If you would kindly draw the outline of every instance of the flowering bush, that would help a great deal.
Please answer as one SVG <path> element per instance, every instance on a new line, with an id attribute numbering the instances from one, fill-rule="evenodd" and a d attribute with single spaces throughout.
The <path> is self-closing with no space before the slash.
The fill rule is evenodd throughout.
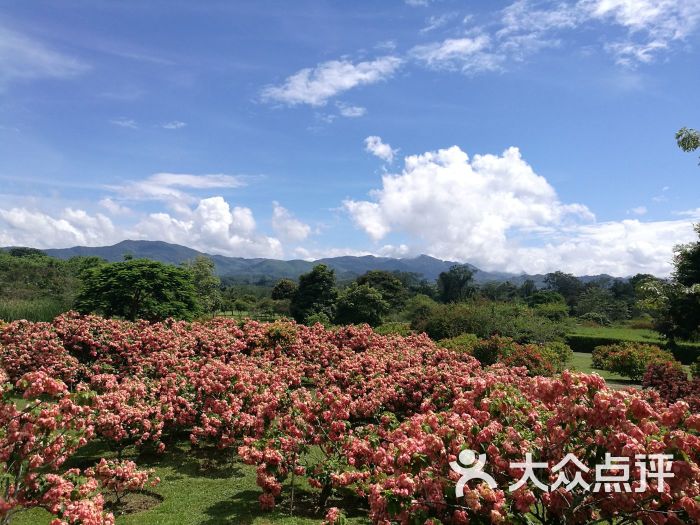
<path id="1" fill-rule="evenodd" d="M 661 364 L 675 361 L 671 353 L 663 350 L 657 346 L 632 342 L 624 342 L 618 344 L 599 346 L 595 348 L 592 354 L 592 363 L 595 368 L 616 373 L 637 381 L 641 380 L 650 364 Z"/>
<path id="2" fill-rule="evenodd" d="M 163 451 L 170 436 L 187 434 L 194 447 L 207 442 L 235 452 L 256 470 L 262 508 L 274 508 L 286 481 L 302 477 L 318 490 L 318 506 L 324 508 L 334 490 L 345 488 L 366 501 L 372 522 L 409 524 L 524 523 L 533 522 L 578 524 L 601 522 L 660 524 L 697 523 L 700 518 L 700 413 L 686 401 L 654 390 L 610 391 L 600 376 L 555 371 L 567 349 L 519 343 L 497 336 L 474 345 L 473 354 L 438 346 L 425 335 L 378 335 L 365 325 L 328 330 L 319 324 L 309 327 L 281 321 L 271 324 L 218 319 L 202 322 L 134 323 L 67 314 L 48 324 L 11 323 L 3 328 L 0 356 L 12 379 L 26 367 L 27 372 L 6 393 L 0 428 L 1 473 L 20 479 L 2 495 L 0 517 L 7 516 L 20 505 L 43 506 L 69 523 L 107 523 L 112 517 L 104 514 L 99 489 L 123 492 L 148 483 L 151 475 L 130 462 L 103 461 L 87 471 L 62 470 L 62 465 L 77 448 L 96 435 L 120 449 L 124 444 L 153 445 Z M 608 454 L 631 462 L 630 483 L 638 492 L 592 492 L 582 488 L 545 490 L 529 484 L 509 492 L 524 472 L 510 462 L 522 462 L 530 452 L 533 460 L 552 467 L 570 453 L 590 468 L 602 463 Z M 488 457 L 483 470 L 497 482 L 494 489 L 476 479 L 468 482 L 457 497 L 458 474 L 450 466 L 466 448 Z M 672 454 L 674 476 L 662 487 L 655 481 L 644 484 L 643 471 L 633 463 L 639 454 Z M 29 348 L 25 341 L 51 341 L 46 361 L 26 361 L 17 348 Z M 326 523 L 344 523 L 342 513 L 330 508 Z M 9 399 L 21 395 L 31 402 L 22 410 Z M 577 472 L 584 483 L 594 482 L 594 471 Z M 577 473 L 571 464 L 563 471 L 571 480 Z M 557 477 L 550 473 L 541 480 L 552 486 Z M 61 377 L 71 378 L 72 395 Z"/>
<path id="3" fill-rule="evenodd" d="M 153 470 L 139 470 L 133 461 L 106 461 L 103 457 L 96 466 L 87 470 L 87 475 L 93 477 L 99 481 L 101 485 L 113 493 L 118 505 L 126 493 L 143 489 L 145 485 L 156 486 L 160 481 L 159 477 L 153 477 Z"/>
<path id="4" fill-rule="evenodd" d="M 696 377 L 692 380 L 689 379 L 685 370 L 678 363 L 661 363 L 650 365 L 645 373 L 642 384 L 644 387 L 656 389 L 662 398 L 668 402 L 674 402 L 678 400 L 682 400 L 689 404 L 692 411 L 696 412 L 700 411 L 700 378 Z"/>

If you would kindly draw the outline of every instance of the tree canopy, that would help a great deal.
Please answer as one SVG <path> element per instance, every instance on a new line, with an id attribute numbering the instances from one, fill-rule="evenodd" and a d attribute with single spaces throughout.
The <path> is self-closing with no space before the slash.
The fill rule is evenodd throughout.
<path id="1" fill-rule="evenodd" d="M 323 314 L 329 319 L 334 318 L 334 310 L 337 293 L 335 286 L 335 271 L 323 264 L 318 264 L 309 273 L 303 274 L 299 277 L 298 288 L 291 301 L 290 312 L 297 322 L 304 322 L 311 316 L 315 314 Z"/>
<path id="2" fill-rule="evenodd" d="M 86 270 L 83 274 L 83 284 L 75 304 L 78 311 L 85 313 L 94 312 L 109 317 L 122 317 L 129 320 L 144 319 L 152 321 L 161 320 L 171 317 L 181 319 L 192 319 L 198 311 L 197 293 L 192 273 L 187 269 L 145 259 L 131 259 L 125 261 L 105 264 Z"/>
<path id="3" fill-rule="evenodd" d="M 474 270 L 465 265 L 454 265 L 446 272 L 440 273 L 437 281 L 439 299 L 445 303 L 460 302 L 472 296 L 476 289 L 473 283 Z"/>
<path id="4" fill-rule="evenodd" d="M 694 129 L 683 127 L 677 132 L 675 137 L 678 145 L 684 152 L 691 152 L 700 149 L 700 132 Z"/>

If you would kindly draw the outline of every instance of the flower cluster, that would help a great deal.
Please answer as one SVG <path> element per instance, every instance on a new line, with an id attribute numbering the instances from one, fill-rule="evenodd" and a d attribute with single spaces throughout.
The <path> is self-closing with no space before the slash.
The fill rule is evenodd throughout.
<path id="1" fill-rule="evenodd" d="M 0 512 L 10 512 L 18 506 L 42 505 L 60 517 L 73 505 L 82 509 L 88 522 L 89 509 L 101 509 L 101 499 L 88 490 L 80 500 L 42 499 L 59 475 L 66 458 L 88 440 L 98 436 L 119 450 L 128 443 L 163 451 L 170 437 L 188 435 L 193 447 L 208 443 L 237 452 L 241 459 L 256 468 L 262 508 L 273 508 L 287 480 L 302 477 L 319 490 L 319 507 L 325 507 L 336 490 L 351 490 L 366 501 L 373 523 L 524 523 L 534 516 L 543 522 L 583 524 L 601 520 L 662 524 L 695 523 L 700 519 L 700 416 L 695 405 L 649 390 L 610 391 L 599 376 L 572 373 L 547 366 L 548 352 L 564 353 L 495 339 L 474 343 L 473 354 L 436 346 L 426 335 L 380 336 L 364 325 L 327 330 L 320 325 L 308 327 L 289 322 L 265 323 L 219 319 L 203 322 L 136 323 L 67 314 L 49 324 L 20 322 L 3 325 L 0 336 L 0 363 L 16 386 L 6 395 L 33 400 L 22 410 L 7 397 L 0 420 L 0 461 L 16 455 L 28 477 L 2 497 Z M 553 466 L 569 453 L 591 467 L 603 462 L 607 455 L 633 460 L 637 455 L 673 454 L 674 477 L 659 492 L 654 482 L 641 491 L 603 493 L 524 486 L 513 492 L 507 491 L 524 473 L 510 464 L 523 461 L 528 453 L 538 462 Z M 144 486 L 152 477 L 132 463 L 105 460 L 82 474 L 86 483 L 121 494 Z M 496 489 L 473 479 L 457 494 L 459 475 L 449 467 L 466 448 L 489 456 L 485 471 L 497 481 Z M 326 514 L 326 523 L 344 523 L 344 516 L 333 507 Z M 630 484 L 641 487 L 643 473 L 632 468 Z M 590 472 L 583 474 L 585 482 L 594 481 Z M 46 359 L 28 359 L 23 352 Z"/>

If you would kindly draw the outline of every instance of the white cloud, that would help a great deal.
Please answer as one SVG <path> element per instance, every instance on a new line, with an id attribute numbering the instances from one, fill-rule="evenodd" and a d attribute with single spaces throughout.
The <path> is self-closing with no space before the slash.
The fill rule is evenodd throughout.
<path id="1" fill-rule="evenodd" d="M 175 130 L 183 128 L 187 126 L 187 123 L 181 121 L 175 120 L 173 121 L 172 121 L 161 124 L 161 127 L 165 129 L 171 130 Z"/>
<path id="2" fill-rule="evenodd" d="M 405 3 L 410 6 L 415 7 L 424 7 L 429 5 L 433 0 L 404 0 Z"/>
<path id="3" fill-rule="evenodd" d="M 120 204 L 113 199 L 109 197 L 105 197 L 98 202 L 98 204 L 107 210 L 110 214 L 115 215 L 123 215 L 131 213 L 132 210 Z"/>
<path id="4" fill-rule="evenodd" d="M 276 234 L 282 239 L 286 241 L 299 242 L 307 238 L 311 232 L 311 227 L 293 216 L 287 209 L 283 207 L 277 202 L 273 201 L 272 227 Z"/>
<path id="5" fill-rule="evenodd" d="M 377 136 L 369 136 L 365 138 L 365 150 L 388 163 L 393 162 L 394 157 L 398 151 L 397 149 L 393 149 L 389 144 L 383 143 L 381 137 Z"/>
<path id="6" fill-rule="evenodd" d="M 638 206 L 628 210 L 628 214 L 632 214 L 642 216 L 640 215 L 645 215 L 648 211 L 648 209 L 644 206 Z"/>
<path id="7" fill-rule="evenodd" d="M 187 193 L 184 189 L 200 190 L 204 189 L 237 188 L 245 185 L 243 179 L 238 176 L 223 174 L 208 174 L 200 175 L 162 172 L 154 174 L 143 180 L 137 181 L 129 181 L 124 184 L 107 186 L 107 188 L 119 194 L 121 198 L 131 200 L 154 200 L 169 201 L 172 205 L 180 205 L 194 202 L 196 199 Z"/>
<path id="8" fill-rule="evenodd" d="M 127 128 L 132 129 L 138 129 L 138 123 L 133 119 L 122 117 L 114 119 L 110 120 L 110 123 L 119 127 Z"/>
<path id="9" fill-rule="evenodd" d="M 135 232 L 140 238 L 166 240 L 164 241 L 185 245 L 205 252 L 242 257 L 282 257 L 283 253 L 282 244 L 278 239 L 257 233 L 255 221 L 251 209 L 244 207 L 231 207 L 222 197 L 218 196 L 201 200 L 188 218 L 179 219 L 167 213 L 155 213 L 150 215 L 135 226 Z"/>
<path id="10" fill-rule="evenodd" d="M 360 117 L 365 115 L 367 111 L 365 107 L 348 105 L 339 101 L 336 105 L 341 116 L 348 118 L 355 118 Z"/>
<path id="11" fill-rule="evenodd" d="M 503 57 L 493 52 L 491 38 L 484 34 L 479 34 L 472 37 L 466 36 L 462 38 L 451 38 L 438 42 L 413 47 L 408 53 L 414 58 L 422 62 L 427 66 L 434 69 L 459 70 L 463 72 L 478 72 L 498 70 Z"/>
<path id="12" fill-rule="evenodd" d="M 79 60 L 63 54 L 49 48 L 44 44 L 36 40 L 0 25 L 0 86 L 8 82 L 18 80 L 28 80 L 40 78 L 68 78 L 81 74 L 88 70 L 89 66 Z"/>
<path id="13" fill-rule="evenodd" d="M 278 86 L 267 86 L 261 93 L 262 100 L 268 102 L 278 102 L 292 106 L 303 104 L 314 106 L 324 106 L 330 98 L 358 86 L 376 83 L 391 77 L 401 64 L 402 60 L 394 56 L 384 56 L 372 61 L 365 61 L 354 64 L 346 60 L 335 60 L 322 63 L 313 68 L 305 68 L 287 78 L 283 84 Z"/>
<path id="14" fill-rule="evenodd" d="M 454 19 L 458 15 L 454 12 L 451 12 L 440 15 L 436 15 L 430 16 L 426 21 L 426 25 L 418 32 L 423 33 L 427 33 L 440 28 L 446 25 L 450 20 Z"/>
<path id="15" fill-rule="evenodd" d="M 87 245 L 91 246 L 120 241 L 117 230 L 109 218 L 101 214 L 90 215 L 84 211 L 70 208 L 66 208 L 57 218 L 39 211 L 16 207 L 9 209 L 0 209 L 0 246 L 19 245 L 43 248 L 62 246 Z"/>
<path id="16" fill-rule="evenodd" d="M 471 159 L 459 147 L 406 157 L 402 173 L 383 175 L 381 188 L 371 192 L 371 200 L 361 201 L 347 200 L 344 205 L 354 222 L 374 240 L 379 241 L 391 233 L 409 237 L 412 253 L 423 252 L 448 260 L 468 261 L 488 270 L 542 272 L 561 269 L 579 274 L 610 273 L 614 275 L 626 275 L 642 271 L 660 274 L 669 274 L 673 245 L 694 239 L 690 220 L 643 222 L 636 220 L 599 223 L 585 205 L 561 203 L 552 186 L 523 160 L 517 148 L 510 148 L 501 155 L 476 155 Z"/>

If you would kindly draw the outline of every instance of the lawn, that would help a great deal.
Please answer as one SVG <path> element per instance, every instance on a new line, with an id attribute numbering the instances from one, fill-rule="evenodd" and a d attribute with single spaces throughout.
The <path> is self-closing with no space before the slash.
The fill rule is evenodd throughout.
<path id="1" fill-rule="evenodd" d="M 628 341 L 635 341 L 647 343 L 664 343 L 658 332 L 648 329 L 641 329 L 622 326 L 608 327 L 575 326 L 569 334 L 590 337 L 616 339 Z"/>
<path id="2" fill-rule="evenodd" d="M 603 377 L 610 386 L 614 388 L 621 388 L 629 386 L 640 386 L 639 384 L 623 376 L 606 371 L 593 368 L 592 363 L 592 355 L 587 353 L 574 352 L 573 357 L 568 366 L 569 369 L 587 373 L 595 373 Z"/>
<path id="3" fill-rule="evenodd" d="M 290 513 L 291 484 L 287 484 L 281 496 L 277 510 L 273 512 L 260 511 L 257 499 L 261 492 L 256 483 L 255 468 L 235 461 L 233 451 L 220 451 L 213 448 L 192 449 L 186 440 L 168 448 L 164 455 L 146 454 L 136 455 L 134 449 L 128 449 L 124 457 L 136 461 L 140 468 L 153 468 L 161 479 L 159 485 L 131 498 L 133 503 L 138 501 L 156 504 L 147 510 L 126 515 L 117 515 L 116 524 L 121 525 L 211 525 L 226 524 L 249 525 L 319 525 L 324 517 L 314 512 L 316 492 L 297 481 L 295 491 L 294 514 Z M 337 506 L 347 511 L 351 525 L 367 524 L 366 514 L 349 495 L 345 501 L 329 499 L 329 506 Z M 12 521 L 12 525 L 49 525 L 52 516 L 39 508 L 18 513 Z M 109 458 L 115 455 L 91 444 L 86 446 L 72 464 L 86 467 L 94 463 L 102 456 Z"/>

